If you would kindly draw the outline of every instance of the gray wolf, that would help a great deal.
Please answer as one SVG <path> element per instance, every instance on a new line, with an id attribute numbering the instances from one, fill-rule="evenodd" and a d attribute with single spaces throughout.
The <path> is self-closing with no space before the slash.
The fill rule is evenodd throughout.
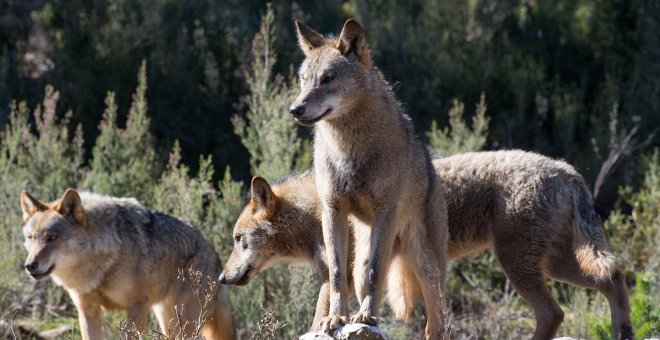
<path id="1" fill-rule="evenodd" d="M 563 318 L 563 312 L 551 295 L 545 282 L 548 278 L 578 286 L 596 289 L 607 297 L 611 312 L 613 337 L 617 339 L 633 339 L 630 310 L 624 275 L 616 266 L 600 219 L 594 210 L 592 197 L 581 175 L 567 163 L 524 151 L 499 151 L 470 153 L 433 160 L 435 171 L 444 184 L 449 218 L 448 258 L 454 260 L 492 248 L 505 273 L 519 293 L 535 312 L 537 323 L 534 339 L 553 338 Z M 320 290 L 313 330 L 328 307 L 327 261 L 324 256 L 325 248 L 322 237 L 321 206 L 314 183 L 314 173 L 309 171 L 270 187 L 258 180 L 259 191 L 267 194 L 273 208 L 266 208 L 267 213 L 253 215 L 247 207 L 234 227 L 234 234 L 248 241 L 245 248 L 235 248 L 224 269 L 223 276 L 233 278 L 229 283 L 235 283 L 236 278 L 243 278 L 243 283 L 274 264 L 294 261 L 311 263 L 326 281 Z M 415 277 L 398 267 L 390 270 L 388 278 L 388 301 L 397 317 L 405 319 L 411 312 L 417 300 L 414 287 Z M 269 235 L 268 239 L 252 242 L 256 235 Z M 253 269 L 245 275 L 245 267 Z M 253 255 L 241 257 L 244 252 Z"/>
<path id="2" fill-rule="evenodd" d="M 53 281 L 67 290 L 78 310 L 80 327 L 83 339 L 103 339 L 101 308 L 127 311 L 132 328 L 142 332 L 146 330 L 149 309 L 154 311 L 162 332 L 166 335 L 189 338 L 196 334 L 198 317 L 203 316 L 202 334 L 208 339 L 234 339 L 234 330 L 226 287 L 207 287 L 210 301 L 199 301 L 190 284 L 177 279 L 180 270 L 200 271 L 202 278 L 211 277 L 214 282 L 221 269 L 221 263 L 211 244 L 194 228 L 169 215 L 151 210 L 132 198 L 116 198 L 68 189 L 59 200 L 49 203 L 39 201 L 25 191 L 21 192 L 20 202 L 23 213 L 23 231 L 28 254 L 25 264 L 26 271 L 37 281 L 51 276 Z M 175 305 L 180 312 L 175 315 Z"/>
<path id="3" fill-rule="evenodd" d="M 328 259 L 330 302 L 329 315 L 321 320 L 321 328 L 328 332 L 346 323 L 348 284 L 347 279 L 348 253 L 355 252 L 354 275 L 356 295 L 360 304 L 359 312 L 351 317 L 350 322 L 377 325 L 379 305 L 388 268 L 399 265 L 417 277 L 427 318 L 426 338 L 438 339 L 444 336 L 442 286 L 444 280 L 447 234 L 447 217 L 442 186 L 438 177 L 434 175 L 429 154 L 380 71 L 372 65 L 369 48 L 362 28 L 356 21 L 348 20 L 337 39 L 327 38 L 296 21 L 299 45 L 306 57 L 299 70 L 301 92 L 291 107 L 291 113 L 300 124 L 314 126 L 314 163 L 315 179 L 322 209 L 323 236 Z M 348 216 L 354 217 L 355 247 L 348 249 Z"/>

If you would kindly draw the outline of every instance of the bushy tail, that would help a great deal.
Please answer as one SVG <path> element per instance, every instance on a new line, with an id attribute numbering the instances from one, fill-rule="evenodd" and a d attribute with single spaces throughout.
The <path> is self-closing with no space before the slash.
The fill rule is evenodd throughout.
<path id="1" fill-rule="evenodd" d="M 573 216 L 574 238 L 573 246 L 576 258 L 583 272 L 587 275 L 593 277 L 598 280 L 610 280 L 616 269 L 615 258 L 608 243 L 601 219 L 596 212 L 591 194 L 582 180 L 579 180 L 574 183 L 573 198 Z"/>
<path id="2" fill-rule="evenodd" d="M 397 320 L 408 322 L 412 320 L 415 306 L 421 295 L 421 291 L 414 274 L 409 268 L 407 268 L 401 258 L 396 256 L 390 266 L 387 279 L 387 300 Z"/>

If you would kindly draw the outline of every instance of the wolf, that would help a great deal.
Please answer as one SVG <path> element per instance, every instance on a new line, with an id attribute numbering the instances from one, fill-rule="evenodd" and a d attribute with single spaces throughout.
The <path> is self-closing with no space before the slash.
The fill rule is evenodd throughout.
<path id="1" fill-rule="evenodd" d="M 547 278 L 578 286 L 596 289 L 605 295 L 610 305 L 613 339 L 633 339 L 628 296 L 624 274 L 617 268 L 600 219 L 593 206 L 593 199 L 581 175 L 569 164 L 534 153 L 519 151 L 497 151 L 469 153 L 433 160 L 435 172 L 444 184 L 449 218 L 448 257 L 451 261 L 492 248 L 505 274 L 520 295 L 534 310 L 537 322 L 534 339 L 548 339 L 554 336 L 563 318 L 563 312 L 545 284 Z M 322 211 L 312 170 L 272 186 L 263 180 L 253 179 L 252 191 L 263 192 L 271 208 L 264 207 L 261 214 L 254 214 L 252 209 L 246 207 L 234 227 L 234 234 L 245 240 L 244 246 L 236 245 L 220 277 L 230 284 L 246 283 L 260 272 L 278 263 L 306 262 L 316 269 L 324 282 L 320 291 L 312 330 L 316 330 L 321 317 L 328 314 L 328 288 L 327 263 L 322 235 Z M 407 320 L 411 315 L 419 294 L 415 283 L 416 277 L 400 265 L 389 270 L 387 299 L 397 318 Z M 253 200 L 248 207 L 260 204 Z"/>
<path id="2" fill-rule="evenodd" d="M 142 332 L 146 331 L 149 309 L 154 311 L 162 333 L 167 336 L 188 338 L 196 333 L 198 317 L 202 317 L 201 330 L 206 339 L 234 339 L 234 329 L 226 287 L 212 284 L 207 287 L 195 287 L 210 296 L 208 303 L 194 293 L 191 283 L 177 279 L 183 269 L 200 273 L 202 278 L 211 277 L 213 282 L 223 267 L 213 247 L 196 229 L 169 215 L 152 210 L 132 198 L 117 198 L 67 189 L 59 200 L 49 203 L 40 201 L 24 191 L 19 195 L 23 216 L 24 245 L 28 252 L 24 268 L 35 281 L 51 277 L 56 284 L 64 287 L 71 297 L 78 311 L 82 339 L 102 339 L 101 308 L 128 311 L 130 328 Z"/>
<path id="3" fill-rule="evenodd" d="M 328 259 L 330 304 L 329 315 L 321 319 L 321 329 L 330 332 L 346 322 L 348 285 L 347 278 L 348 254 L 355 251 L 354 272 L 355 288 L 361 309 L 349 319 L 355 323 L 378 324 L 378 308 L 388 267 L 394 262 L 400 262 L 418 278 L 427 318 L 425 333 L 427 338 L 440 339 L 444 334 L 442 291 L 446 261 L 447 218 L 443 189 L 438 177 L 434 175 L 429 154 L 382 74 L 372 63 L 369 48 L 362 28 L 355 20 L 347 20 L 338 39 L 326 38 L 296 20 L 298 40 L 305 57 L 299 71 L 301 91 L 289 111 L 300 124 L 314 127 L 313 160 L 316 184 L 322 208 L 323 237 Z M 354 217 L 355 247 L 348 249 L 348 216 Z"/>

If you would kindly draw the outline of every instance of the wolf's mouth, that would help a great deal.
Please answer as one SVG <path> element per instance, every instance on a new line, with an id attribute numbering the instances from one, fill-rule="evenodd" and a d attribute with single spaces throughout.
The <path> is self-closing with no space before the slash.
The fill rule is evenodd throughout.
<path id="1" fill-rule="evenodd" d="M 253 268 L 251 265 L 249 265 L 243 275 L 234 283 L 233 284 L 237 286 L 243 286 L 250 282 L 250 278 L 251 280 L 250 275 L 249 275 Z"/>
<path id="2" fill-rule="evenodd" d="M 311 119 L 309 119 L 297 118 L 297 121 L 302 125 L 306 126 L 310 126 L 317 122 L 321 120 L 330 113 L 331 113 L 333 109 L 334 108 L 330 107 L 321 115 L 315 118 Z"/>
<path id="3" fill-rule="evenodd" d="M 31 277 L 38 281 L 43 279 L 50 275 L 54 270 L 54 267 L 56 266 L 53 265 L 46 271 L 42 273 L 32 273 L 29 275 L 33 276 Z"/>

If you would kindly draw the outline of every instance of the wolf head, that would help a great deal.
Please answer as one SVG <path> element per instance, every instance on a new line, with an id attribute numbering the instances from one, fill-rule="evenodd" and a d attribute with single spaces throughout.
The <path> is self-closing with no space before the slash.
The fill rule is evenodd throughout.
<path id="1" fill-rule="evenodd" d="M 301 91 L 295 102 L 290 106 L 290 112 L 299 123 L 308 126 L 322 120 L 331 120 L 346 114 L 356 105 L 362 91 L 367 91 L 371 69 L 371 56 L 362 27 L 355 20 L 347 20 L 338 39 L 326 38 L 298 21 L 296 25 L 299 45 L 306 57 L 299 70 Z"/>
<path id="2" fill-rule="evenodd" d="M 245 285 L 256 275 L 261 271 L 267 269 L 277 262 L 278 254 L 277 238 L 272 236 L 277 232 L 278 226 L 272 222 L 278 213 L 279 207 L 279 201 L 266 180 L 260 177 L 254 177 L 251 186 L 251 199 L 240 215 L 235 225 L 233 233 L 234 244 L 232 252 L 219 279 L 222 284 Z"/>
<path id="3" fill-rule="evenodd" d="M 67 250 L 73 247 L 67 247 L 67 243 L 72 242 L 72 234 L 85 228 L 85 215 L 78 192 L 73 189 L 67 189 L 59 200 L 49 204 L 40 201 L 31 196 L 28 192 L 22 191 L 20 195 L 20 203 L 23 214 L 23 232 L 25 239 L 24 245 L 28 252 L 28 256 L 25 262 L 25 269 L 34 279 L 39 280 L 46 278 L 57 269 L 58 265 L 62 264 L 68 256 L 76 254 L 67 254 Z"/>

